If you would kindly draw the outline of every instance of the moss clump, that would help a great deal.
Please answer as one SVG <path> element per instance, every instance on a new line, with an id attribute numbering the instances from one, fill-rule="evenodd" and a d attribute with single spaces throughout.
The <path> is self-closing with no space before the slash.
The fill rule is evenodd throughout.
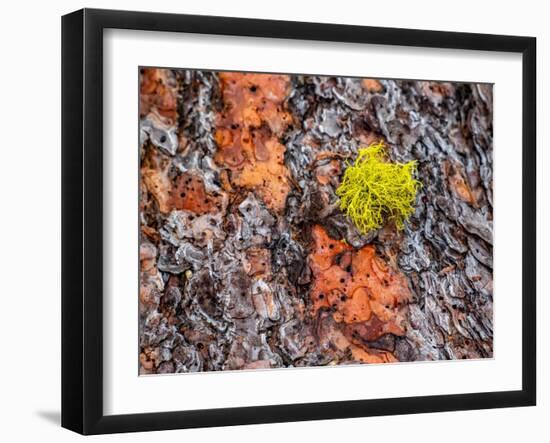
<path id="1" fill-rule="evenodd" d="M 383 226 L 385 219 L 394 221 L 398 229 L 403 229 L 404 223 L 413 212 L 416 194 L 422 184 L 413 177 L 416 171 L 416 162 L 412 161 L 405 164 L 391 163 L 386 160 L 384 142 L 379 142 L 359 150 L 359 154 L 353 164 L 348 163 L 341 183 L 335 192 L 340 198 L 340 209 L 347 214 L 362 233 L 367 233 Z"/>

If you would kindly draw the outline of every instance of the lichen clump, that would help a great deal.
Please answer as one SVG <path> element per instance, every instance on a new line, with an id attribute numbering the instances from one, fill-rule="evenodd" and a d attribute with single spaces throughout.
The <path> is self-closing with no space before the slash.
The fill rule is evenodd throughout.
<path id="1" fill-rule="evenodd" d="M 336 192 L 340 200 L 340 208 L 353 222 L 363 234 L 382 227 L 386 220 L 392 220 L 398 229 L 404 229 L 404 223 L 414 211 L 414 205 L 417 192 L 422 184 L 414 178 L 417 166 L 415 160 L 404 164 L 387 162 L 384 142 L 378 142 L 359 150 L 359 154 L 353 164 L 348 163 L 341 183 Z"/>

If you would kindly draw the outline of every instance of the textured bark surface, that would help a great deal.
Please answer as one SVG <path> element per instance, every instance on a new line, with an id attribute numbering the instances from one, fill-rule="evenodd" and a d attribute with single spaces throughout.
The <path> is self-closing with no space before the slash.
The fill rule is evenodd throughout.
<path id="1" fill-rule="evenodd" d="M 143 69 L 140 74 L 140 224 L 140 370 L 142 374 L 430 360 L 440 360 L 493 357 L 492 221 L 492 89 L 490 85 L 305 76 L 228 73 L 182 70 Z M 359 148 L 382 139 L 387 145 L 391 162 L 418 161 L 418 178 L 423 185 L 417 196 L 416 211 L 400 232 L 390 222 L 381 229 L 363 236 L 339 209 L 335 193 L 348 159 L 353 161 Z"/>

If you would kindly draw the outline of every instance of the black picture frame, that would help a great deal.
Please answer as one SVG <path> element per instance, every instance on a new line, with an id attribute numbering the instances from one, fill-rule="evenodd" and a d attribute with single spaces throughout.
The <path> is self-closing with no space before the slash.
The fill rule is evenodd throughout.
<path id="1" fill-rule="evenodd" d="M 83 9 L 62 17 L 62 426 L 83 434 L 95 434 L 310 420 L 524 406 L 536 405 L 536 58 L 536 38 L 417 30 L 203 16 Z M 523 200 L 522 205 L 522 390 L 477 393 L 299 404 L 290 404 L 123 415 L 103 415 L 103 301 L 102 297 L 103 237 L 103 145 L 103 30 L 108 28 L 309 40 L 505 52 L 521 54 L 523 70 L 522 87 L 522 159 Z"/>

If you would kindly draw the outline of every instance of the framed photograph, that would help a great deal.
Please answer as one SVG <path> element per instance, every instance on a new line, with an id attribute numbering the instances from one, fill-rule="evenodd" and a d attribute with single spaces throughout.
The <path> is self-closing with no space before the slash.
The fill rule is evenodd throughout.
<path id="1" fill-rule="evenodd" d="M 83 434 L 93 434 L 535 405 L 536 399 L 536 268 L 535 38 L 263 20 L 84 9 L 62 17 L 62 189 L 62 426 Z"/>

